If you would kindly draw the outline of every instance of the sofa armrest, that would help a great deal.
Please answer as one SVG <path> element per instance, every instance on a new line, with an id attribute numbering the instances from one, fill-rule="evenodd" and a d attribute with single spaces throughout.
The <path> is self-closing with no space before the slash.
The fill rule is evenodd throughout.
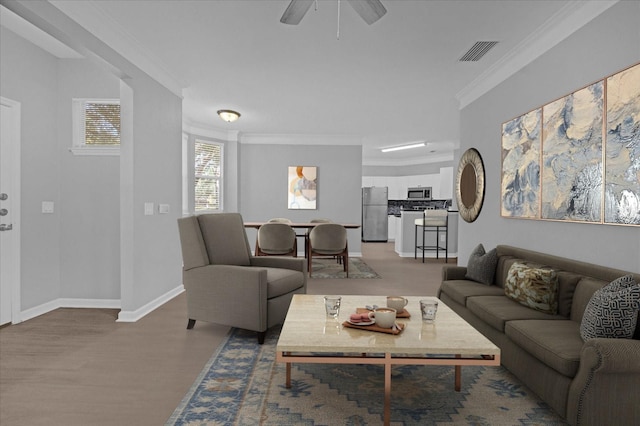
<path id="1" fill-rule="evenodd" d="M 567 405 L 567 420 L 572 424 L 588 425 L 609 424 L 632 424 L 640 418 L 640 395 L 637 391 L 637 387 L 640 382 L 640 341 L 631 339 L 610 339 L 599 338 L 586 341 L 581 351 L 580 366 L 570 388 Z"/>
<path id="2" fill-rule="evenodd" d="M 307 270 L 307 261 L 303 258 L 271 256 L 252 256 L 250 259 L 252 267 L 268 267 L 290 269 L 300 271 L 306 274 Z"/>
<path id="3" fill-rule="evenodd" d="M 450 265 L 444 265 L 442 269 L 442 281 L 455 280 L 464 280 L 467 271 L 466 267 Z"/>

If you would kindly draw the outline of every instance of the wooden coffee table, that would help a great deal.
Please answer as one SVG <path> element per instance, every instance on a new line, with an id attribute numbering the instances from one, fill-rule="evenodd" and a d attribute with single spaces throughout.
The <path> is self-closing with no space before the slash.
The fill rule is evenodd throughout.
<path id="1" fill-rule="evenodd" d="M 286 387 L 291 387 L 291 363 L 364 364 L 384 365 L 384 425 L 390 424 L 391 366 L 396 365 L 455 365 L 455 389 L 459 392 L 461 384 L 461 365 L 483 365 L 500 366 L 500 349 L 437 298 L 423 297 L 406 297 L 409 301 L 406 308 L 412 317 L 405 319 L 399 317 L 398 322 L 405 325 L 404 331 L 395 335 L 344 327 L 340 325 L 357 309 L 370 305 L 386 306 L 386 296 L 343 296 L 339 319 L 326 318 L 323 295 L 297 295 L 293 296 L 276 348 L 276 361 L 286 363 Z M 439 302 L 436 321 L 431 324 L 421 321 L 419 300 L 432 299 Z"/>

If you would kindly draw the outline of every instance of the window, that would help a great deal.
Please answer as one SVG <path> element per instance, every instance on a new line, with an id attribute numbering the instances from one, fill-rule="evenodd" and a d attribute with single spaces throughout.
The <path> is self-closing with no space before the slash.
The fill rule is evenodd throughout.
<path id="1" fill-rule="evenodd" d="M 194 208 L 195 212 L 199 212 L 215 210 L 222 210 L 222 205 L 221 183 L 222 177 L 222 164 L 223 144 L 197 139 L 195 140 L 194 173 Z"/>
<path id="2" fill-rule="evenodd" d="M 120 139 L 120 101 L 116 99 L 73 99 L 72 105 L 73 135 L 73 147 L 71 151 L 77 155 L 119 155 Z"/>

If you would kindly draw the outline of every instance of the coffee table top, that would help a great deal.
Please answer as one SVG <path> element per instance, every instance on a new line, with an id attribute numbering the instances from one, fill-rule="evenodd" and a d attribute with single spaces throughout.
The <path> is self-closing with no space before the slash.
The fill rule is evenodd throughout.
<path id="1" fill-rule="evenodd" d="M 417 354 L 448 355 L 500 355 L 500 349 L 441 301 L 434 297 L 406 297 L 409 301 L 406 307 L 412 318 L 398 318 L 397 322 L 405 324 L 405 328 L 400 334 L 395 335 L 341 326 L 357 308 L 363 308 L 367 305 L 386 306 L 386 296 L 343 296 L 338 319 L 326 318 L 323 295 L 307 295 L 295 294 L 293 298 L 278 341 L 276 350 L 280 352 L 327 353 L 345 352 L 352 353 Z M 437 300 L 439 305 L 435 322 L 430 324 L 422 321 L 420 311 L 419 301 L 424 299 Z"/>

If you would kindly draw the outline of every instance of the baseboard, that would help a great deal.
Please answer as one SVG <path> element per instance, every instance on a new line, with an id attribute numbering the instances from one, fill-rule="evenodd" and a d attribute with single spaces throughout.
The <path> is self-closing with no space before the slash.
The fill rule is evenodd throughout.
<path id="1" fill-rule="evenodd" d="M 414 252 L 403 252 L 399 253 L 396 251 L 397 254 L 401 257 L 408 257 L 413 258 L 414 256 Z M 435 252 L 425 252 L 425 258 L 431 258 L 435 259 L 437 257 L 436 256 Z M 455 252 L 456 253 L 449 252 L 448 254 L 448 258 L 457 258 L 459 253 Z M 439 255 L 439 259 L 444 259 L 445 255 L 442 251 Z M 420 251 L 419 251 L 416 258 L 421 259 L 422 255 Z"/>
<path id="2" fill-rule="evenodd" d="M 86 299 L 64 298 L 60 298 L 20 312 L 20 322 L 28 320 L 60 308 L 85 308 L 120 309 L 120 300 L 116 299 Z M 14 321 L 13 324 L 18 323 Z"/>
<path id="3" fill-rule="evenodd" d="M 20 316 L 19 321 L 13 321 L 14 324 L 34 318 L 60 308 L 84 308 L 107 309 L 121 309 L 121 300 L 117 299 L 92 299 L 60 298 L 20 312 Z M 177 287 L 164 294 L 135 311 L 120 311 L 117 322 L 135 322 L 165 303 L 184 292 L 184 287 L 182 284 Z"/>
<path id="4" fill-rule="evenodd" d="M 184 292 L 184 287 L 182 284 L 134 311 L 127 311 L 121 310 L 116 321 L 117 322 L 135 322 L 142 318 L 165 303 L 174 298 L 183 292 Z"/>

